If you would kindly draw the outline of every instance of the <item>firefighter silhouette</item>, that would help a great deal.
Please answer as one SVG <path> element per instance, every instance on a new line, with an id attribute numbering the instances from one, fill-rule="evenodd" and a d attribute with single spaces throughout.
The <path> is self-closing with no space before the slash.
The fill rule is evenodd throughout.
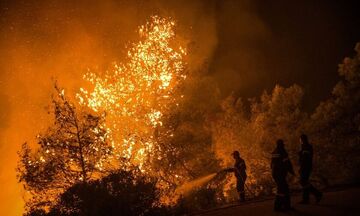
<path id="1" fill-rule="evenodd" d="M 246 166 L 245 162 L 240 156 L 240 155 L 239 151 L 234 151 L 232 154 L 233 157 L 235 161 L 234 167 L 226 169 L 224 170 L 227 172 L 232 172 L 234 173 L 237 180 L 237 190 L 239 194 L 240 200 L 240 202 L 244 202 L 245 200 L 245 182 L 247 177 L 246 170 Z"/>
<path id="2" fill-rule="evenodd" d="M 300 184 L 302 185 L 303 193 L 302 201 L 299 203 L 304 204 L 308 204 L 309 202 L 309 198 L 310 194 L 313 194 L 316 199 L 316 203 L 320 201 L 322 197 L 322 193 L 315 188 L 309 181 L 310 176 L 312 171 L 313 149 L 311 144 L 309 143 L 308 138 L 304 133 L 300 137 L 301 149 L 299 153 L 299 162 L 300 168 L 299 172 L 300 176 Z"/>
<path id="3" fill-rule="evenodd" d="M 274 211 L 285 211 L 293 209 L 291 206 L 290 193 L 289 187 L 287 182 L 286 177 L 288 173 L 294 174 L 293 168 L 291 162 L 288 157 L 288 154 L 284 146 L 283 140 L 279 139 L 277 141 L 275 150 L 272 153 L 271 166 L 272 172 L 272 176 L 276 184 L 277 188 L 277 192 L 274 203 Z"/>

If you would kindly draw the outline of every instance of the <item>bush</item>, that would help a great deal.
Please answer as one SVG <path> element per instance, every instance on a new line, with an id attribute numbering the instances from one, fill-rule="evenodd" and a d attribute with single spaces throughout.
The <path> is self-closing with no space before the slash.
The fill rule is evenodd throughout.
<path id="1" fill-rule="evenodd" d="M 156 186 L 156 181 L 141 174 L 139 170 L 133 169 L 135 170 L 127 171 L 123 170 L 112 173 L 102 179 L 91 181 L 87 183 L 78 183 L 66 190 L 60 197 L 56 205 L 47 213 L 35 210 L 27 214 L 30 216 L 35 216 L 45 215 L 50 216 L 55 215 L 68 216 L 79 215 L 96 216 L 105 215 L 109 216 L 114 215 L 141 215 L 145 216 L 160 215 L 170 215 L 175 213 L 170 210 L 170 208 L 160 206 L 159 199 L 159 192 Z"/>

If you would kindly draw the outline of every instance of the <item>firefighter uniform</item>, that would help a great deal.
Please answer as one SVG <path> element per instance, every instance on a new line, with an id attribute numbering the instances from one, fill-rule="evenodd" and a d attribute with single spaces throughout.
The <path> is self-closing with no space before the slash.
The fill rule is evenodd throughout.
<path id="1" fill-rule="evenodd" d="M 317 202 L 319 202 L 322 196 L 322 193 L 317 190 L 309 181 L 312 169 L 313 151 L 312 145 L 308 143 L 303 143 L 301 146 L 301 150 L 299 153 L 299 160 L 300 168 L 299 172 L 300 176 L 300 184 L 302 185 L 303 191 L 303 198 L 302 203 L 308 203 L 309 201 L 309 197 L 310 193 L 314 195 L 316 198 Z"/>
<path id="2" fill-rule="evenodd" d="M 277 188 L 277 192 L 274 204 L 274 211 L 288 210 L 292 209 L 291 206 L 290 196 L 290 192 L 286 177 L 288 173 L 294 174 L 293 168 L 291 163 L 288 157 L 288 154 L 285 149 L 282 141 L 278 141 L 278 143 L 277 147 L 272 153 L 271 167 L 272 169 L 272 176 L 276 184 Z"/>
<path id="3" fill-rule="evenodd" d="M 237 159 L 234 166 L 235 170 L 235 176 L 237 180 L 237 190 L 239 194 L 240 197 L 240 201 L 245 201 L 245 187 L 244 189 L 246 179 L 247 177 L 246 170 L 246 166 L 245 162 L 242 158 L 238 158 L 240 159 Z"/>
<path id="4" fill-rule="evenodd" d="M 232 154 L 232 155 L 234 158 L 235 162 L 234 167 L 226 169 L 223 171 L 229 172 L 233 172 L 235 175 L 237 182 L 236 187 L 239 194 L 240 200 L 241 202 L 245 201 L 245 182 L 247 177 L 246 170 L 246 165 L 244 160 L 240 157 L 240 153 L 238 151 L 234 151 Z"/>

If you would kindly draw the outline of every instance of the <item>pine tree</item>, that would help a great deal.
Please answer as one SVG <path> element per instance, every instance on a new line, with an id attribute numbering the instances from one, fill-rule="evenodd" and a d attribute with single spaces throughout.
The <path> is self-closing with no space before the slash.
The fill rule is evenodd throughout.
<path id="1" fill-rule="evenodd" d="M 26 206 L 27 210 L 40 209 L 45 209 L 51 205 L 58 195 L 74 184 L 81 182 L 86 184 L 89 180 L 98 178 L 103 175 L 105 166 L 107 159 L 111 154 L 112 147 L 106 142 L 107 133 L 103 127 L 104 115 L 98 116 L 93 115 L 84 110 L 79 110 L 64 96 L 64 90 L 59 89 L 55 84 L 56 93 L 52 99 L 54 119 L 53 125 L 48 128 L 46 132 L 37 136 L 37 142 L 36 151 L 33 151 L 27 143 L 23 144 L 22 149 L 19 153 L 20 159 L 17 170 L 19 183 L 23 183 L 25 190 L 31 195 L 26 201 Z"/>

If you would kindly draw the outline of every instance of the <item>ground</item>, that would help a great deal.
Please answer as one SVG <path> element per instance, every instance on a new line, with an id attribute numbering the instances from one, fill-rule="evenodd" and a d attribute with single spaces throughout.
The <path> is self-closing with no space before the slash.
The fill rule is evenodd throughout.
<path id="1" fill-rule="evenodd" d="M 235 216 L 239 215 L 243 216 L 274 215 L 285 215 L 308 216 L 317 216 L 321 215 L 332 216 L 345 216 L 360 215 L 360 200 L 358 196 L 360 195 L 360 187 L 353 188 L 349 188 L 341 190 L 332 191 L 324 193 L 323 200 L 318 204 L 313 203 L 309 205 L 302 205 L 297 203 L 301 200 L 300 194 L 293 196 L 292 199 L 293 207 L 297 210 L 292 212 L 286 213 L 279 213 L 273 212 L 273 199 L 269 199 L 260 201 L 249 202 L 244 204 L 238 205 L 233 205 L 221 208 L 215 209 L 200 213 L 197 215 L 210 216 Z"/>

